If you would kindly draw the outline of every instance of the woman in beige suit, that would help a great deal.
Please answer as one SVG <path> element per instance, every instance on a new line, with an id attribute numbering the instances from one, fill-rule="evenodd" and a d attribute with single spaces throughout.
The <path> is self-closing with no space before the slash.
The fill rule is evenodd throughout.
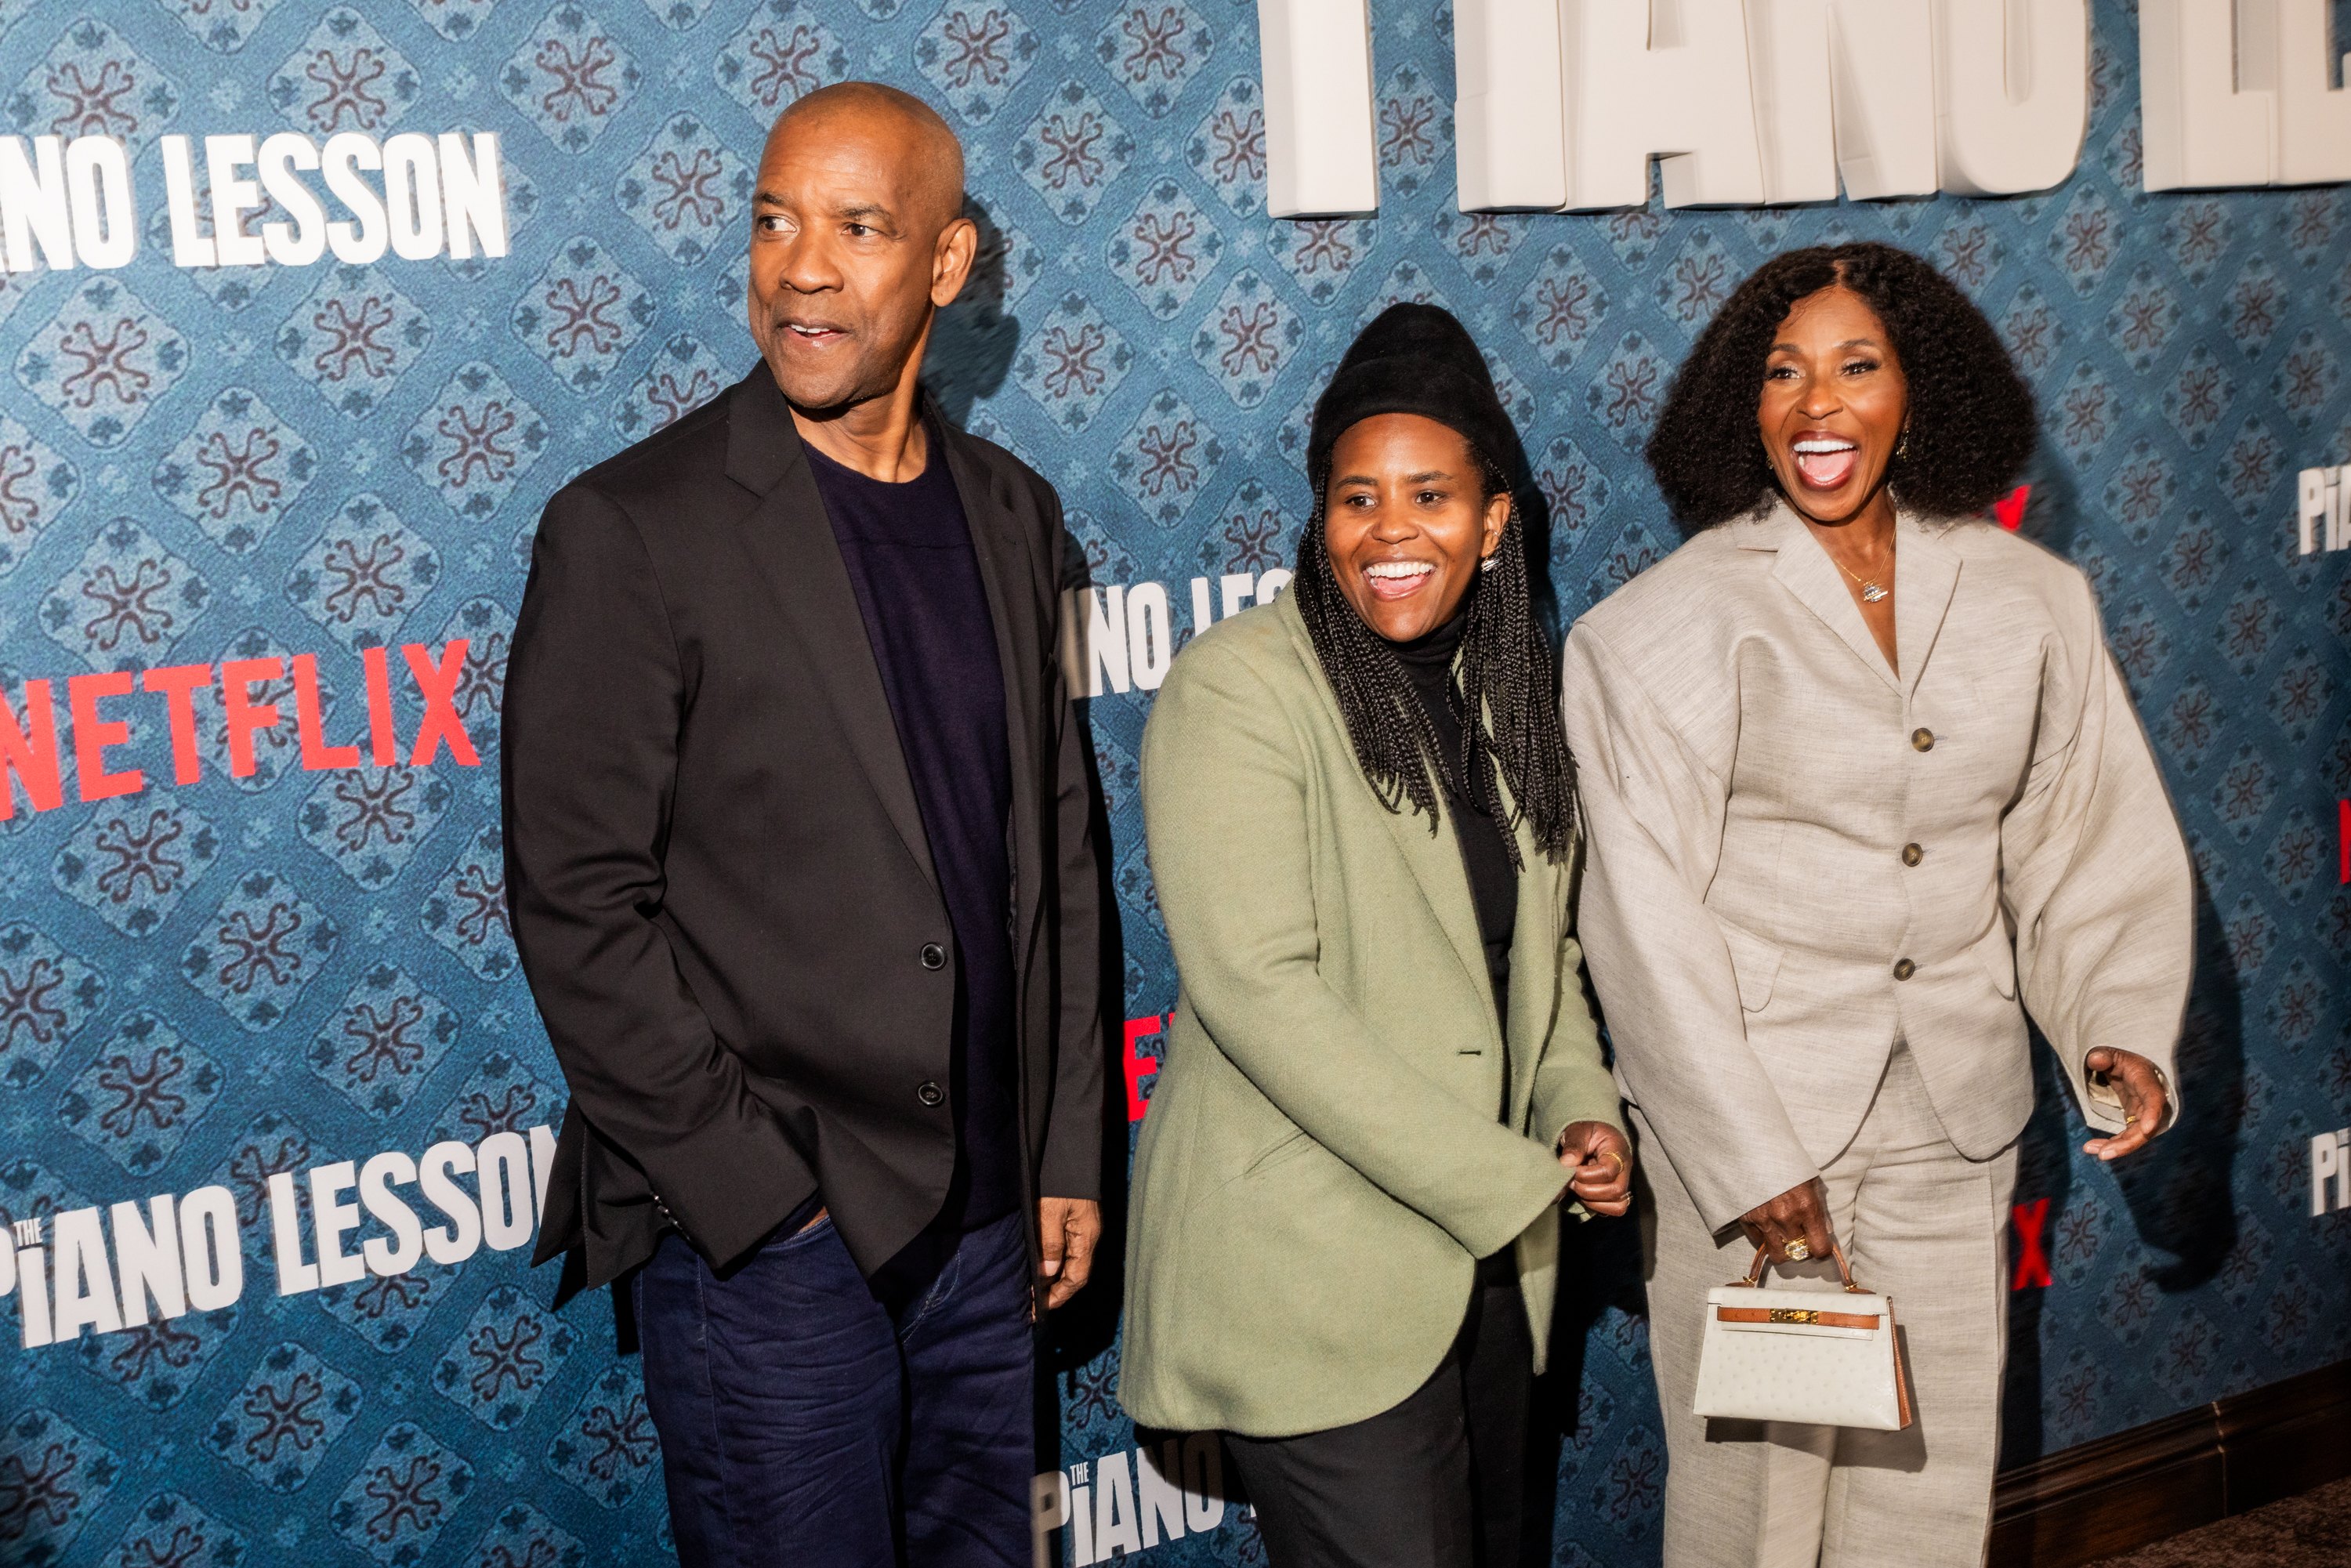
<path id="1" fill-rule="evenodd" d="M 1782 256 L 1744 282 L 1701 336 L 1671 390 L 1648 455 L 1667 499 L 1695 538 L 1578 621 L 1567 643 L 1563 698 L 1589 843 L 1579 921 L 1655 1199 L 1648 1276 L 1652 1342 L 1670 1451 L 1665 1542 L 1667 1565 L 1978 1564 L 1987 1540 L 2004 1336 L 2003 1248 L 2018 1138 L 2032 1105 L 2026 1011 L 2053 1044 L 2105 1160 L 2138 1148 L 2169 1119 L 2168 1068 L 2189 978 L 2191 879 L 2181 835 L 2078 570 L 1976 516 L 2015 479 L 2033 443 L 2032 398 L 1981 313 L 1923 260 L 1881 245 L 1853 245 Z M 1691 1414 L 1706 1290 L 1740 1276 L 1758 1244 L 1776 1260 L 1774 1288 L 1834 1289 L 1833 1240 L 1865 1284 L 1894 1298 L 1917 1417 L 1902 1432 L 1706 1420 Z"/>
<path id="2" fill-rule="evenodd" d="M 1568 759 L 1552 699 L 1551 659 L 1531 611 L 1523 534 L 1501 466 L 1517 444 L 1479 351 L 1449 313 L 1407 303 L 1366 327 L 1317 406 L 1308 451 L 1317 497 L 1290 590 L 1190 643 L 1157 696 L 1142 747 L 1142 791 L 1151 862 L 1182 988 L 1136 1159 L 1119 1398 L 1140 1424 L 1224 1432 L 1276 1568 L 1457 1568 L 1516 1563 L 1528 1387 L 1548 1335 L 1562 1198 L 1616 1215 L 1629 1204 L 1629 1148 L 1582 988 L 1580 956 L 1567 920 L 1574 847 Z"/>

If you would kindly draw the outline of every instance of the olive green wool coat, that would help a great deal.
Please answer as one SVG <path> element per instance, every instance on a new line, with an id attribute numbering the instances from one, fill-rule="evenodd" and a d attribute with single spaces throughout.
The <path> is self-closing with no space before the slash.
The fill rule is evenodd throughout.
<path id="1" fill-rule="evenodd" d="M 1559 1249 L 1559 1202 L 1568 1176 L 1551 1151 L 1562 1127 L 1580 1119 L 1621 1125 L 1617 1091 L 1602 1062 L 1568 915 L 1573 870 L 1541 858 L 1524 824 L 1505 1051 L 1465 872 L 1450 821 L 1388 811 L 1365 780 L 1301 616 L 1289 595 L 1217 625 L 1186 646 L 1157 695 L 1142 746 L 1141 785 L 1151 863 L 1181 988 L 1136 1157 L 1119 1397 L 1136 1420 L 1155 1427 L 1282 1437 L 1348 1424 L 1392 1407 L 1426 1381 L 1458 1334 L 1478 1259 L 1514 1243 L 1539 1366 L 1549 1329 Z"/>

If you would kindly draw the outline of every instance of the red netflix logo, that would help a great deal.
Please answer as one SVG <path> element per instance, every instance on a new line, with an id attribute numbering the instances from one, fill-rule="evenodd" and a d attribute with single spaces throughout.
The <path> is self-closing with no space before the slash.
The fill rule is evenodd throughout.
<path id="1" fill-rule="evenodd" d="M 1155 1015 L 1125 1019 L 1123 1034 L 1123 1074 L 1126 1087 L 1130 1124 L 1142 1121 L 1147 1111 L 1150 1093 L 1164 1056 L 1144 1052 L 1140 1042 L 1156 1037 L 1161 1038 L 1164 1053 L 1165 1027 L 1172 1022 L 1172 1015 Z"/>
<path id="2" fill-rule="evenodd" d="M 63 683 L 72 734 L 72 761 L 80 800 L 88 802 L 138 793 L 147 786 L 144 769 L 110 770 L 107 752 L 131 743 L 131 723 L 105 707 L 141 693 L 162 699 L 175 786 L 194 785 L 204 771 L 193 699 L 199 692 L 214 692 L 221 704 L 228 770 L 234 778 L 250 778 L 256 768 L 255 737 L 289 722 L 276 701 L 256 701 L 254 688 L 285 680 L 290 662 L 294 713 L 290 716 L 305 770 L 354 769 L 363 766 L 359 744 L 329 745 L 325 738 L 317 655 L 298 653 L 289 660 L 269 657 L 70 676 Z M 52 681 L 36 678 L 23 684 L 20 711 L 0 692 L 0 821 L 13 816 L 19 788 L 37 813 L 63 805 L 64 789 Z M 455 638 L 434 652 L 428 644 L 408 643 L 398 649 L 423 709 L 404 758 L 412 768 L 431 764 L 444 747 L 460 766 L 480 765 L 457 705 L 457 689 L 465 667 L 468 640 Z M 402 761 L 392 700 L 393 676 L 387 647 L 362 650 L 370 764 L 388 768 Z"/>

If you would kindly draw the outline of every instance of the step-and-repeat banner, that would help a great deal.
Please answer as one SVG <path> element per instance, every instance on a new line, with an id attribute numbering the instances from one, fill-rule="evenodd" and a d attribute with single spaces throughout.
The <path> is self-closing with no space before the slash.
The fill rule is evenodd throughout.
<path id="1" fill-rule="evenodd" d="M 930 367 L 950 414 L 1023 455 L 1060 487 L 1097 587 L 1076 605 L 1124 963 L 1104 1048 L 1127 1123 L 1143 1117 L 1176 984 L 1134 809 L 1138 740 L 1172 645 L 1280 588 L 1308 503 L 1300 465 L 1310 404 L 1355 329 L 1396 298 L 1448 305 L 1485 345 L 1541 484 L 1549 586 L 1564 622 L 1677 543 L 1637 453 L 1677 361 L 1740 277 L 1784 246 L 1874 237 L 1924 252 L 1983 305 L 2041 394 L 2044 448 L 2004 516 L 2087 570 L 2196 852 L 2200 966 L 2180 1062 L 2188 1114 L 2157 1151 L 2110 1170 L 2074 1154 L 2083 1132 L 2053 1079 L 2030 1134 L 2015 1220 L 2008 1458 L 2026 1459 L 2351 1355 L 2351 1049 L 2340 987 L 2351 939 L 2342 799 L 2351 794 L 2350 489 L 2351 204 L 2339 184 L 2285 185 L 2345 124 L 2329 57 L 2351 34 L 2345 5 L 2285 0 L 2241 23 L 2231 83 L 2229 5 L 2093 5 L 2085 141 L 2053 189 L 2001 197 L 1995 155 L 1944 145 L 1944 195 L 1791 205 L 1465 215 L 1458 182 L 1531 188 L 1521 94 L 1546 74 L 1507 33 L 1548 5 L 1377 5 L 1362 73 L 1317 1 L 1245 3 L 1106 0 L 133 0 L 0 13 L 0 1563 L 123 1567 L 356 1563 L 519 1568 L 661 1561 L 669 1551 L 654 1432 L 603 1292 L 551 1312 L 552 1274 L 526 1269 L 564 1087 L 514 958 L 503 898 L 496 770 L 505 654 L 538 507 L 566 477 L 702 402 L 754 362 L 743 319 L 747 196 L 764 129 L 781 104 L 825 81 L 877 77 L 935 102 L 964 135 L 987 258 Z M 1115 1270 L 1056 1326 L 1040 1549 L 1053 1562 L 1252 1563 L 1263 1554 L 1209 1439 L 1133 1431 L 1114 1405 Z M 1539 1426 L 1557 1471 L 1557 1563 L 1654 1562 L 1665 1469 L 1630 1225 L 1579 1230 Z M 1750 0 L 1751 111 L 1772 192 L 1818 194 L 1824 65 L 1791 52 L 1821 0 Z M 1895 178 L 1921 103 L 1868 71 L 1835 81 L 1847 184 Z M 2079 0 L 1990 4 L 2011 43 L 1967 67 L 2021 103 L 2049 89 L 2046 18 Z M 1656 0 L 1648 45 L 1721 51 L 1733 0 Z M 1930 68 L 1974 35 L 1944 25 L 1919 56 L 1841 4 L 1846 55 Z M 1376 215 L 1307 221 L 1269 216 L 1269 119 L 1275 211 L 1328 175 L 1376 192 Z M 1475 171 L 1457 162 L 1457 40 L 1481 63 Z M 1886 1 L 1882 19 L 1965 10 Z"/>

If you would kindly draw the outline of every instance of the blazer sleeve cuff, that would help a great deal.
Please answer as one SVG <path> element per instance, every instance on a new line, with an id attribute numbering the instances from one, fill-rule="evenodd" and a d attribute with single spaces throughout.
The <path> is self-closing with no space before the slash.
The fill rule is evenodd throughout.
<path id="1" fill-rule="evenodd" d="M 2129 1127 L 2132 1120 L 2118 1104 L 2100 1101 L 2090 1080 L 2085 1051 L 2071 1063 L 2071 1091 L 2086 1124 L 2099 1133 L 2111 1135 Z M 2161 1053 L 2137 1051 L 2156 1067 L 2165 1090 L 2165 1108 L 2156 1135 L 2170 1131 L 2181 1116 L 2181 1101 L 2173 1062 Z"/>
<path id="2" fill-rule="evenodd" d="M 1521 1141 L 1525 1153 L 1515 1161 L 1521 1167 L 1512 1174 L 1505 1191 L 1486 1195 L 1473 1207 L 1466 1207 L 1459 1214 L 1431 1216 L 1474 1258 L 1486 1258 L 1512 1244 L 1549 1207 L 1558 1203 L 1568 1184 L 1569 1174 L 1546 1149 L 1530 1139 Z"/>
<path id="3" fill-rule="evenodd" d="M 1594 1092 L 1562 1097 L 1538 1109 L 1530 1131 L 1554 1150 L 1567 1127 L 1580 1122 L 1596 1122 L 1611 1127 L 1632 1142 L 1621 1105 L 1612 1082 L 1604 1095 Z"/>
<path id="4" fill-rule="evenodd" d="M 647 1158 L 643 1167 L 656 1211 L 716 1268 L 724 1268 L 755 1249 L 818 1184 L 816 1176 L 774 1120 L 755 1110 L 725 1133 L 707 1127 L 696 1134 L 689 1157 Z M 758 1193 L 792 1194 L 789 1202 L 748 1203 L 747 1195 Z"/>
<path id="5" fill-rule="evenodd" d="M 1101 1201 L 1102 1131 L 1097 1101 L 1091 1117 L 1057 1108 L 1040 1165 L 1038 1197 Z"/>

